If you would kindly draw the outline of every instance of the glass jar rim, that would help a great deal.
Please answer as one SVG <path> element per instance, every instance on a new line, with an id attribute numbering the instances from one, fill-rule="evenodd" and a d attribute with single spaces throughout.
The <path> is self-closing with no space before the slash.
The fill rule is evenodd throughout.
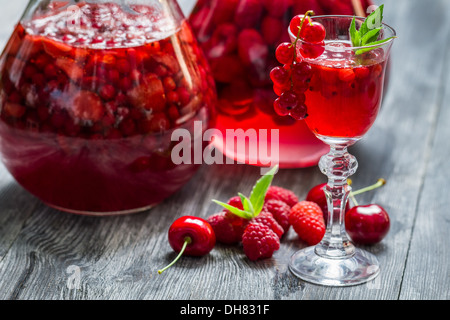
<path id="1" fill-rule="evenodd" d="M 355 51 L 361 49 L 375 48 L 379 48 L 387 45 L 392 43 L 396 36 L 396 31 L 392 27 L 387 24 L 383 22 L 381 23 L 383 27 L 383 28 L 388 30 L 392 33 L 391 37 L 393 37 L 384 43 L 365 46 L 353 46 L 346 47 L 342 50 L 344 51 Z M 310 16 L 311 20 L 322 18 L 347 18 L 351 19 L 355 18 L 364 21 L 365 17 L 356 16 L 350 15 L 318 15 L 316 16 Z M 288 28 L 288 32 L 291 39 L 296 39 L 296 36 L 294 36 L 290 29 L 291 28 Z M 308 43 L 299 38 L 298 41 L 302 43 Z"/>

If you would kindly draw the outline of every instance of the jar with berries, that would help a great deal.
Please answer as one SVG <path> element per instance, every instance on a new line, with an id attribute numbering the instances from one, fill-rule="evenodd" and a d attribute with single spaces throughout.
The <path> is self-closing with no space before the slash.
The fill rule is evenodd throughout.
<path id="1" fill-rule="evenodd" d="M 316 165 L 322 155 L 328 152 L 328 147 L 321 142 L 312 134 L 303 121 L 298 121 L 290 117 L 283 117 L 276 114 L 273 105 L 276 95 L 270 75 L 270 70 L 281 64 L 276 60 L 275 51 L 280 43 L 289 42 L 288 27 L 291 19 L 295 16 L 311 10 L 317 15 L 332 14 L 365 16 L 367 11 L 372 4 L 370 0 L 198 0 L 190 15 L 190 22 L 210 64 L 218 92 L 218 113 L 216 127 L 222 133 L 215 138 L 216 146 L 222 150 L 225 155 L 240 162 L 259 165 L 268 160 L 258 152 L 252 152 L 253 148 L 238 149 L 234 143 L 226 143 L 226 132 L 230 129 L 239 130 L 277 129 L 278 142 L 274 149 L 271 143 L 277 143 L 277 139 L 267 136 L 266 146 L 268 150 L 278 151 L 277 160 L 281 168 L 302 168 Z M 242 139 L 249 139 L 250 134 L 243 134 Z"/>
<path id="2" fill-rule="evenodd" d="M 183 145 L 185 156 L 194 148 L 195 138 L 214 125 L 216 98 L 215 84 L 207 61 L 187 21 L 175 0 L 89 0 L 83 1 L 31 0 L 0 57 L 0 151 L 4 165 L 20 185 L 49 206 L 73 213 L 93 215 L 106 215 L 130 213 L 144 210 L 156 205 L 177 191 L 193 176 L 199 165 L 191 161 L 175 161 L 172 155 L 178 142 L 172 139 L 173 133 L 179 129 L 193 137 Z"/>

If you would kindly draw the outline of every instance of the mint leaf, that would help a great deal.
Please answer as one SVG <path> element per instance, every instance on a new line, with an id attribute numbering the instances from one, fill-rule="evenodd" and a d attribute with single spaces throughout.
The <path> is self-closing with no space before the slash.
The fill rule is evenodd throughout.
<path id="1" fill-rule="evenodd" d="M 371 30 L 382 27 L 382 23 L 384 6 L 383 4 L 378 7 L 367 17 L 366 18 L 361 26 L 359 32 L 360 30 L 361 37 Z"/>
<path id="2" fill-rule="evenodd" d="M 378 38 L 382 29 L 382 23 L 383 17 L 384 5 L 382 4 L 373 11 L 364 21 L 358 31 L 356 28 L 356 17 L 354 17 L 350 25 L 349 30 L 350 38 L 353 47 L 362 47 L 366 46 L 369 48 L 362 48 L 355 51 L 355 55 L 359 55 L 377 48 L 381 47 L 382 44 L 388 41 L 394 37 L 386 39 L 378 40 Z M 381 46 L 373 46 L 379 44 Z"/>
<path id="3" fill-rule="evenodd" d="M 378 41 L 372 42 L 370 44 L 366 44 L 371 46 L 371 47 L 363 48 L 356 50 L 355 55 L 359 55 L 363 53 L 367 52 L 380 47 L 386 42 L 397 37 L 388 37 L 390 38 L 383 39 Z M 378 45 L 379 43 L 379 46 L 375 46 Z M 372 47 L 373 45 L 375 47 Z"/>
<path id="4" fill-rule="evenodd" d="M 352 44 L 353 47 L 359 47 L 360 45 L 360 34 L 356 29 L 356 19 L 357 18 L 353 17 L 350 27 L 349 31 L 350 33 L 350 37 Z"/>
<path id="5" fill-rule="evenodd" d="M 263 207 L 265 198 L 267 191 L 270 186 L 273 179 L 275 173 L 278 169 L 278 165 L 273 168 L 257 181 L 251 192 L 250 197 L 250 202 L 252 203 L 254 211 L 254 216 L 257 216 L 261 211 Z"/>
<path id="6" fill-rule="evenodd" d="M 232 213 L 242 218 L 250 220 L 252 217 L 253 219 L 253 214 L 250 212 L 243 210 L 240 209 L 223 202 L 216 200 L 213 199 L 212 201 L 219 205 L 220 205 L 228 210 Z"/>
<path id="7" fill-rule="evenodd" d="M 377 41 L 379 35 L 382 28 L 381 27 L 379 28 L 373 29 L 366 33 L 361 39 L 361 45 L 364 46 L 369 43 L 371 43 L 375 41 Z"/>
<path id="8" fill-rule="evenodd" d="M 270 186 L 273 179 L 275 173 L 278 169 L 278 165 L 273 168 L 257 181 L 253 188 L 249 198 L 242 194 L 243 193 L 238 193 L 241 200 L 243 206 L 243 210 L 240 209 L 223 202 L 213 199 L 212 201 L 220 205 L 228 210 L 232 213 L 242 218 L 250 220 L 258 215 L 261 211 L 263 207 L 265 198 L 267 191 Z"/>
<path id="9" fill-rule="evenodd" d="M 243 205 L 244 211 L 249 212 L 253 215 L 254 215 L 254 210 L 253 206 L 251 202 L 246 196 L 241 193 L 238 193 L 239 196 Z"/>

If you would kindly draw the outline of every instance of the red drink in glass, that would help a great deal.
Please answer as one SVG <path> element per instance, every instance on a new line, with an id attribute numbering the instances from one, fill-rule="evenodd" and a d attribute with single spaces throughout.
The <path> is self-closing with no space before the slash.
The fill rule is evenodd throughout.
<path id="1" fill-rule="evenodd" d="M 191 178 L 199 166 L 194 164 L 175 165 L 171 158 L 171 151 L 175 143 L 171 141 L 171 133 L 178 128 L 188 129 L 193 135 L 194 121 L 201 121 L 205 130 L 212 125 L 213 113 L 211 108 L 215 103 L 214 79 L 209 75 L 208 65 L 187 23 L 174 21 L 146 6 L 131 6 L 126 10 L 121 6 L 113 3 L 99 4 L 81 3 L 73 7 L 81 13 L 76 27 L 72 27 L 65 13 L 66 3 L 52 2 L 46 11 L 18 24 L 0 59 L 0 120 L 1 152 L 5 166 L 23 187 L 51 206 L 71 212 L 93 214 L 104 214 L 132 212 L 153 206 L 172 194 Z"/>
<path id="2" fill-rule="evenodd" d="M 312 68 L 312 75 L 309 89 L 306 93 L 307 114 L 306 123 L 316 135 L 337 138 L 360 138 L 367 132 L 374 122 L 380 107 L 383 89 L 385 60 L 383 50 L 376 49 L 357 56 L 348 51 L 339 51 L 339 48 L 349 46 L 348 44 L 336 42 L 332 44 L 327 44 L 324 54 L 314 60 L 308 60 Z M 334 52 L 333 48 L 338 48 Z"/>

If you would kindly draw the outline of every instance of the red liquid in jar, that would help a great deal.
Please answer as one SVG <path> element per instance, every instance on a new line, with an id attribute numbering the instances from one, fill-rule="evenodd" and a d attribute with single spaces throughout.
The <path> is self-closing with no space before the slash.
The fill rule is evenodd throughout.
<path id="1" fill-rule="evenodd" d="M 360 138 L 368 131 L 374 122 L 379 110 L 383 93 L 384 74 L 385 64 L 384 53 L 382 49 L 376 49 L 355 57 L 351 52 L 341 52 L 326 49 L 323 55 L 314 60 L 308 60 L 312 67 L 312 76 L 309 89 L 306 93 L 307 116 L 306 123 L 313 132 L 318 135 L 336 138 Z M 346 46 L 341 43 L 337 46 Z"/>
<path id="2" fill-rule="evenodd" d="M 0 59 L 0 123 L 1 151 L 4 164 L 18 182 L 26 189 L 49 205 L 68 211 L 80 213 L 107 213 L 130 212 L 155 205 L 175 192 L 192 177 L 198 166 L 193 164 L 175 165 L 171 159 L 172 142 L 171 133 L 178 128 L 188 129 L 193 135 L 194 121 L 202 121 L 204 129 L 211 127 L 214 116 L 211 108 L 215 103 L 215 87 L 206 62 L 188 25 L 184 22 L 176 28 L 166 18 L 151 14 L 154 8 L 143 6 L 130 6 L 136 12 L 149 14 L 138 16 L 125 11 L 117 4 L 79 4 L 81 16 L 76 32 L 68 26 L 63 4 L 52 3 L 48 13 L 18 24 Z"/>

